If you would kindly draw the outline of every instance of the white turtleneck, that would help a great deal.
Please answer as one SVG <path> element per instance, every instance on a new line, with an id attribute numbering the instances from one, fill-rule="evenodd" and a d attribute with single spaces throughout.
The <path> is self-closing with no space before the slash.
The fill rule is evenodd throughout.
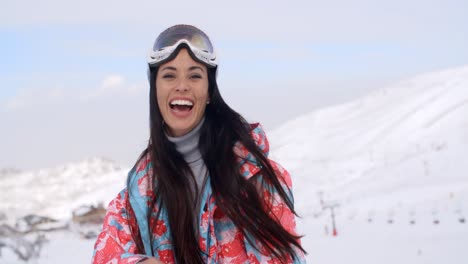
<path id="1" fill-rule="evenodd" d="M 166 134 L 168 140 L 174 143 L 178 152 L 180 152 L 191 169 L 195 179 L 197 189 L 199 194 L 201 195 L 203 186 L 207 175 L 207 169 L 198 146 L 200 135 L 200 131 L 202 126 L 204 122 L 204 117 L 197 126 L 191 131 L 187 134 L 180 137 L 172 137 Z"/>

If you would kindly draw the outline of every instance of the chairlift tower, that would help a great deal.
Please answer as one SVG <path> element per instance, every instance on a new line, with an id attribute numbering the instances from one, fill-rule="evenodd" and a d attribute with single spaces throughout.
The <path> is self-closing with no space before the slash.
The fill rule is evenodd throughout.
<path id="1" fill-rule="evenodd" d="M 323 205 L 323 209 L 325 210 L 329 209 L 330 211 L 331 218 L 332 222 L 332 227 L 333 229 L 332 234 L 333 236 L 337 236 L 338 234 L 336 226 L 335 217 L 335 208 L 338 207 L 339 207 L 339 203 L 336 201 L 332 201 L 328 202 L 324 202 Z"/>

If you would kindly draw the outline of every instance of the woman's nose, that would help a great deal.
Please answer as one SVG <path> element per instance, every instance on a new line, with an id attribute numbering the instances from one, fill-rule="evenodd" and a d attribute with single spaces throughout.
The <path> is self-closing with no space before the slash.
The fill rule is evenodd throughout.
<path id="1" fill-rule="evenodd" d="M 188 81 L 184 78 L 183 78 L 177 83 L 176 90 L 176 91 L 183 92 L 188 91 L 189 89 L 189 85 Z"/>

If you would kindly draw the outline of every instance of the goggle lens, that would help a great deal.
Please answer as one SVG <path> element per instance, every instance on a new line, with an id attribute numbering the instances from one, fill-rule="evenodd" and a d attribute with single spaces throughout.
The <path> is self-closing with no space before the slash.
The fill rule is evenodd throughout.
<path id="1" fill-rule="evenodd" d="M 187 40 L 192 46 L 196 48 L 209 53 L 213 53 L 214 50 L 208 36 L 201 31 L 194 28 L 190 26 L 181 25 L 177 25 L 170 28 L 164 31 L 157 39 L 153 47 L 153 51 L 155 52 L 163 50 L 165 48 L 170 47 L 174 45 L 179 41 L 183 39 Z"/>

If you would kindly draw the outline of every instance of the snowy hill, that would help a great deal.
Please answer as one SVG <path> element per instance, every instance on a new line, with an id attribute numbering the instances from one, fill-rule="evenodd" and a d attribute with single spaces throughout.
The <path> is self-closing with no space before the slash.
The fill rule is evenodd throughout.
<path id="1" fill-rule="evenodd" d="M 380 90 L 351 102 L 303 115 L 285 124 L 269 134 L 273 158 L 289 170 L 293 178 L 296 207 L 302 218 L 298 220 L 299 232 L 306 235 L 303 239 L 304 247 L 309 251 L 308 260 L 315 263 L 466 263 L 467 258 L 468 229 L 465 222 L 468 210 L 468 66 L 424 74 Z M 332 236 L 331 212 L 323 209 L 322 204 L 335 204 L 335 220 L 338 236 Z"/>
<path id="2" fill-rule="evenodd" d="M 101 158 L 91 158 L 81 162 L 68 164 L 49 169 L 42 169 L 37 171 L 21 172 L 10 169 L 4 170 L 0 178 L 0 212 L 5 212 L 10 221 L 21 216 L 32 213 L 62 219 L 67 219 L 71 217 L 71 210 L 85 204 L 95 204 L 102 201 L 105 205 L 124 187 L 128 168 L 123 168 L 109 160 Z"/>
<path id="3" fill-rule="evenodd" d="M 450 199 L 457 200 L 458 206 L 463 202 L 468 202 L 468 166 L 466 157 L 468 146 L 468 66 L 444 71 L 425 74 L 377 91 L 367 96 L 346 104 L 325 109 L 302 116 L 285 124 L 270 134 L 273 156 L 292 172 L 295 177 L 299 207 L 311 209 L 310 202 L 314 200 L 313 207 L 319 207 L 318 193 L 322 192 L 325 199 L 335 200 L 344 203 L 359 203 L 360 207 L 364 206 L 373 207 L 377 203 L 386 209 L 399 205 L 415 206 L 419 203 L 428 202 L 436 207 Z"/>

